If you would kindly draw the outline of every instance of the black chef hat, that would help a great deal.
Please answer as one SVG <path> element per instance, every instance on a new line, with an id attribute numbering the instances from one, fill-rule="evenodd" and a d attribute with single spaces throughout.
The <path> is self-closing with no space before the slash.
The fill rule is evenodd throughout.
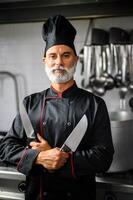
<path id="1" fill-rule="evenodd" d="M 75 29 L 69 21 L 63 16 L 59 15 L 57 15 L 50 17 L 43 25 L 42 32 L 42 36 L 44 40 L 46 43 L 45 51 L 44 53 L 46 56 L 46 51 L 51 47 L 55 45 L 63 44 L 68 46 L 72 48 L 74 51 L 74 52 L 76 56 L 76 51 L 74 45 L 74 41 L 76 33 L 76 31 Z"/>

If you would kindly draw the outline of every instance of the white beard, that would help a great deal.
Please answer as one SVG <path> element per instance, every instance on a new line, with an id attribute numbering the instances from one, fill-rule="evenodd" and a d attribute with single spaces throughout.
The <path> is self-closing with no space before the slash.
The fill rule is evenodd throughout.
<path id="1" fill-rule="evenodd" d="M 69 69 L 67 69 L 61 66 L 55 67 L 51 67 L 51 68 L 46 65 L 45 66 L 45 71 L 49 79 L 52 83 L 65 83 L 72 79 L 74 75 L 76 67 L 76 64 Z M 62 73 L 56 73 L 56 70 L 62 70 Z"/>

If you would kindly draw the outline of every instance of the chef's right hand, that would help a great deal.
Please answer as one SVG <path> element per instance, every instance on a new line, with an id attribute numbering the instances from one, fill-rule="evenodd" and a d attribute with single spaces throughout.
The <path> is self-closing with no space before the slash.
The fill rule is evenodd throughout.
<path id="1" fill-rule="evenodd" d="M 51 149 L 51 147 L 45 139 L 43 138 L 38 134 L 37 133 L 37 137 L 38 141 L 34 141 L 30 142 L 30 146 L 32 149 L 36 149 L 40 151 L 44 151 L 50 149 Z"/>
<path id="2" fill-rule="evenodd" d="M 66 163 L 69 156 L 69 154 L 65 152 L 59 150 L 61 149 L 58 148 L 53 148 L 49 150 L 41 151 L 38 155 L 36 159 L 36 164 L 39 164 L 46 168 L 48 170 L 56 170 L 62 167 Z"/>

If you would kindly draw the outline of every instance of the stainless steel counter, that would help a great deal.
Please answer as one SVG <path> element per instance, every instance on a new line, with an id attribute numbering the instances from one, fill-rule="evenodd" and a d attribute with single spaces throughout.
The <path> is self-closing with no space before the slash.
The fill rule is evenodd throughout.
<path id="1" fill-rule="evenodd" d="M 96 177 L 97 187 L 97 200 L 133 200 L 133 176 L 132 172 L 124 172 L 126 173 L 106 174 L 108 175 L 98 176 Z"/>
<path id="2" fill-rule="evenodd" d="M 97 193 L 97 200 L 133 200 L 133 172 L 127 172 L 125 173 L 108 174 L 102 175 L 97 175 L 96 179 Z M 25 176 L 17 171 L 13 168 L 9 167 L 0 167 L 0 200 L 24 200 L 24 195 L 23 191 L 25 186 Z"/>
<path id="3" fill-rule="evenodd" d="M 18 172 L 13 168 L 7 167 L 0 167 L 0 199 L 3 200 L 24 200 L 24 195 L 23 191 L 25 186 L 25 176 L 22 174 Z"/>
<path id="4" fill-rule="evenodd" d="M 108 189 L 116 191 L 131 193 L 133 194 L 133 179 L 132 181 L 130 180 L 112 179 L 114 178 L 106 179 L 108 178 L 101 178 L 97 177 L 96 182 L 97 180 L 97 185 L 99 188 L 101 184 L 102 186 L 103 187 L 108 188 Z"/>

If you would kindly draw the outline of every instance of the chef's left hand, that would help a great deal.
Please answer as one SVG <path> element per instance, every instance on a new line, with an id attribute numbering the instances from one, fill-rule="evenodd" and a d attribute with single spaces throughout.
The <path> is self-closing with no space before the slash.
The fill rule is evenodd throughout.
<path id="1" fill-rule="evenodd" d="M 45 151 L 51 149 L 51 147 L 45 139 L 40 136 L 40 134 L 37 134 L 38 142 L 32 141 L 31 143 L 30 141 L 30 146 L 32 149 L 36 149 L 40 151 Z"/>

